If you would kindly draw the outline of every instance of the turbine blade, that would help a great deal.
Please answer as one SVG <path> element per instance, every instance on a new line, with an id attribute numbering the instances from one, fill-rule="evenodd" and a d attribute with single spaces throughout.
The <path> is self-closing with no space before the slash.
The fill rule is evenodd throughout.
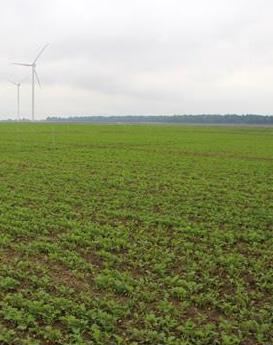
<path id="1" fill-rule="evenodd" d="M 35 59 L 33 63 L 34 65 L 36 63 L 39 58 L 43 53 L 48 46 L 50 44 L 47 43 L 41 50 Z"/>
<path id="2" fill-rule="evenodd" d="M 9 79 L 8 80 L 9 82 L 14 85 L 17 85 L 17 83 Z"/>
<path id="3" fill-rule="evenodd" d="M 22 79 L 21 79 L 19 83 L 21 84 L 27 80 L 29 78 L 27 76 L 25 77 Z"/>
<path id="4" fill-rule="evenodd" d="M 34 72 L 34 73 L 39 86 L 41 89 L 41 86 L 39 78 L 37 73 L 35 69 Z"/>
<path id="5" fill-rule="evenodd" d="M 32 65 L 33 64 L 19 63 L 11 63 L 14 65 L 26 66 L 31 67 Z"/>

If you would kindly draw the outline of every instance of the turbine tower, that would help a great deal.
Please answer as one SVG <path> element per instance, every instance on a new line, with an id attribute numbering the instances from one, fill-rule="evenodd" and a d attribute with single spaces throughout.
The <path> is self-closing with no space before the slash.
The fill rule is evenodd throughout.
<path id="1" fill-rule="evenodd" d="M 19 122 L 20 118 L 20 89 L 22 81 L 20 82 L 15 82 L 11 80 L 10 79 L 10 83 L 11 83 L 17 87 L 17 119 Z"/>
<path id="2" fill-rule="evenodd" d="M 32 121 L 36 120 L 35 119 L 35 79 L 36 79 L 40 87 L 41 87 L 38 75 L 36 69 L 37 62 L 40 57 L 45 50 L 48 46 L 50 44 L 46 44 L 41 50 L 34 60 L 32 64 L 22 63 L 14 63 L 12 64 L 17 65 L 31 67 L 32 69 Z"/>

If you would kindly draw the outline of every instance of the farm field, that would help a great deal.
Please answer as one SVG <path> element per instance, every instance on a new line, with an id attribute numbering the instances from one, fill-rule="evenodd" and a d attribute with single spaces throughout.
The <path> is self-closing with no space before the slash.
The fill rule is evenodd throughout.
<path id="1" fill-rule="evenodd" d="M 73 345 L 238 345 L 270 345 L 273 341 L 273 128 L 206 127 L 139 125 L 14 124 L 0 124 L 0 344 L 15 345 Z"/>

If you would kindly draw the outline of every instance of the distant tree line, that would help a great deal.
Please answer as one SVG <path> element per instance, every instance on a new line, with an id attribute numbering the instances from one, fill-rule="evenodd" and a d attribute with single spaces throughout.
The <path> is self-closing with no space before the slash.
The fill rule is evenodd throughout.
<path id="1" fill-rule="evenodd" d="M 55 122 L 77 122 L 100 123 L 155 123 L 178 124 L 246 124 L 250 124 L 273 125 L 273 116 L 253 115 L 252 114 L 246 115 L 226 114 L 228 115 L 212 115 L 205 114 L 201 115 L 178 115 L 168 116 L 164 115 L 152 116 L 141 116 L 136 115 L 120 116 L 79 116 L 63 118 L 64 117 L 48 117 L 46 121 Z"/>

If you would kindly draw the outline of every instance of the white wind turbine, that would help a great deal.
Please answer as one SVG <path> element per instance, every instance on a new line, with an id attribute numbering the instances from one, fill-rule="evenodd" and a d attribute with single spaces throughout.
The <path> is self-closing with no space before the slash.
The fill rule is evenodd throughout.
<path id="1" fill-rule="evenodd" d="M 20 88 L 22 84 L 23 80 L 22 80 L 19 82 L 15 82 L 11 80 L 8 81 L 17 87 L 17 119 L 19 122 L 20 118 Z"/>
<path id="2" fill-rule="evenodd" d="M 32 121 L 34 121 L 35 117 L 35 77 L 37 81 L 40 87 L 42 87 L 41 86 L 38 75 L 36 69 L 36 64 L 38 60 L 49 44 L 46 44 L 41 50 L 35 59 L 32 64 L 22 63 L 14 63 L 12 64 L 17 65 L 31 67 L 32 69 Z"/>

